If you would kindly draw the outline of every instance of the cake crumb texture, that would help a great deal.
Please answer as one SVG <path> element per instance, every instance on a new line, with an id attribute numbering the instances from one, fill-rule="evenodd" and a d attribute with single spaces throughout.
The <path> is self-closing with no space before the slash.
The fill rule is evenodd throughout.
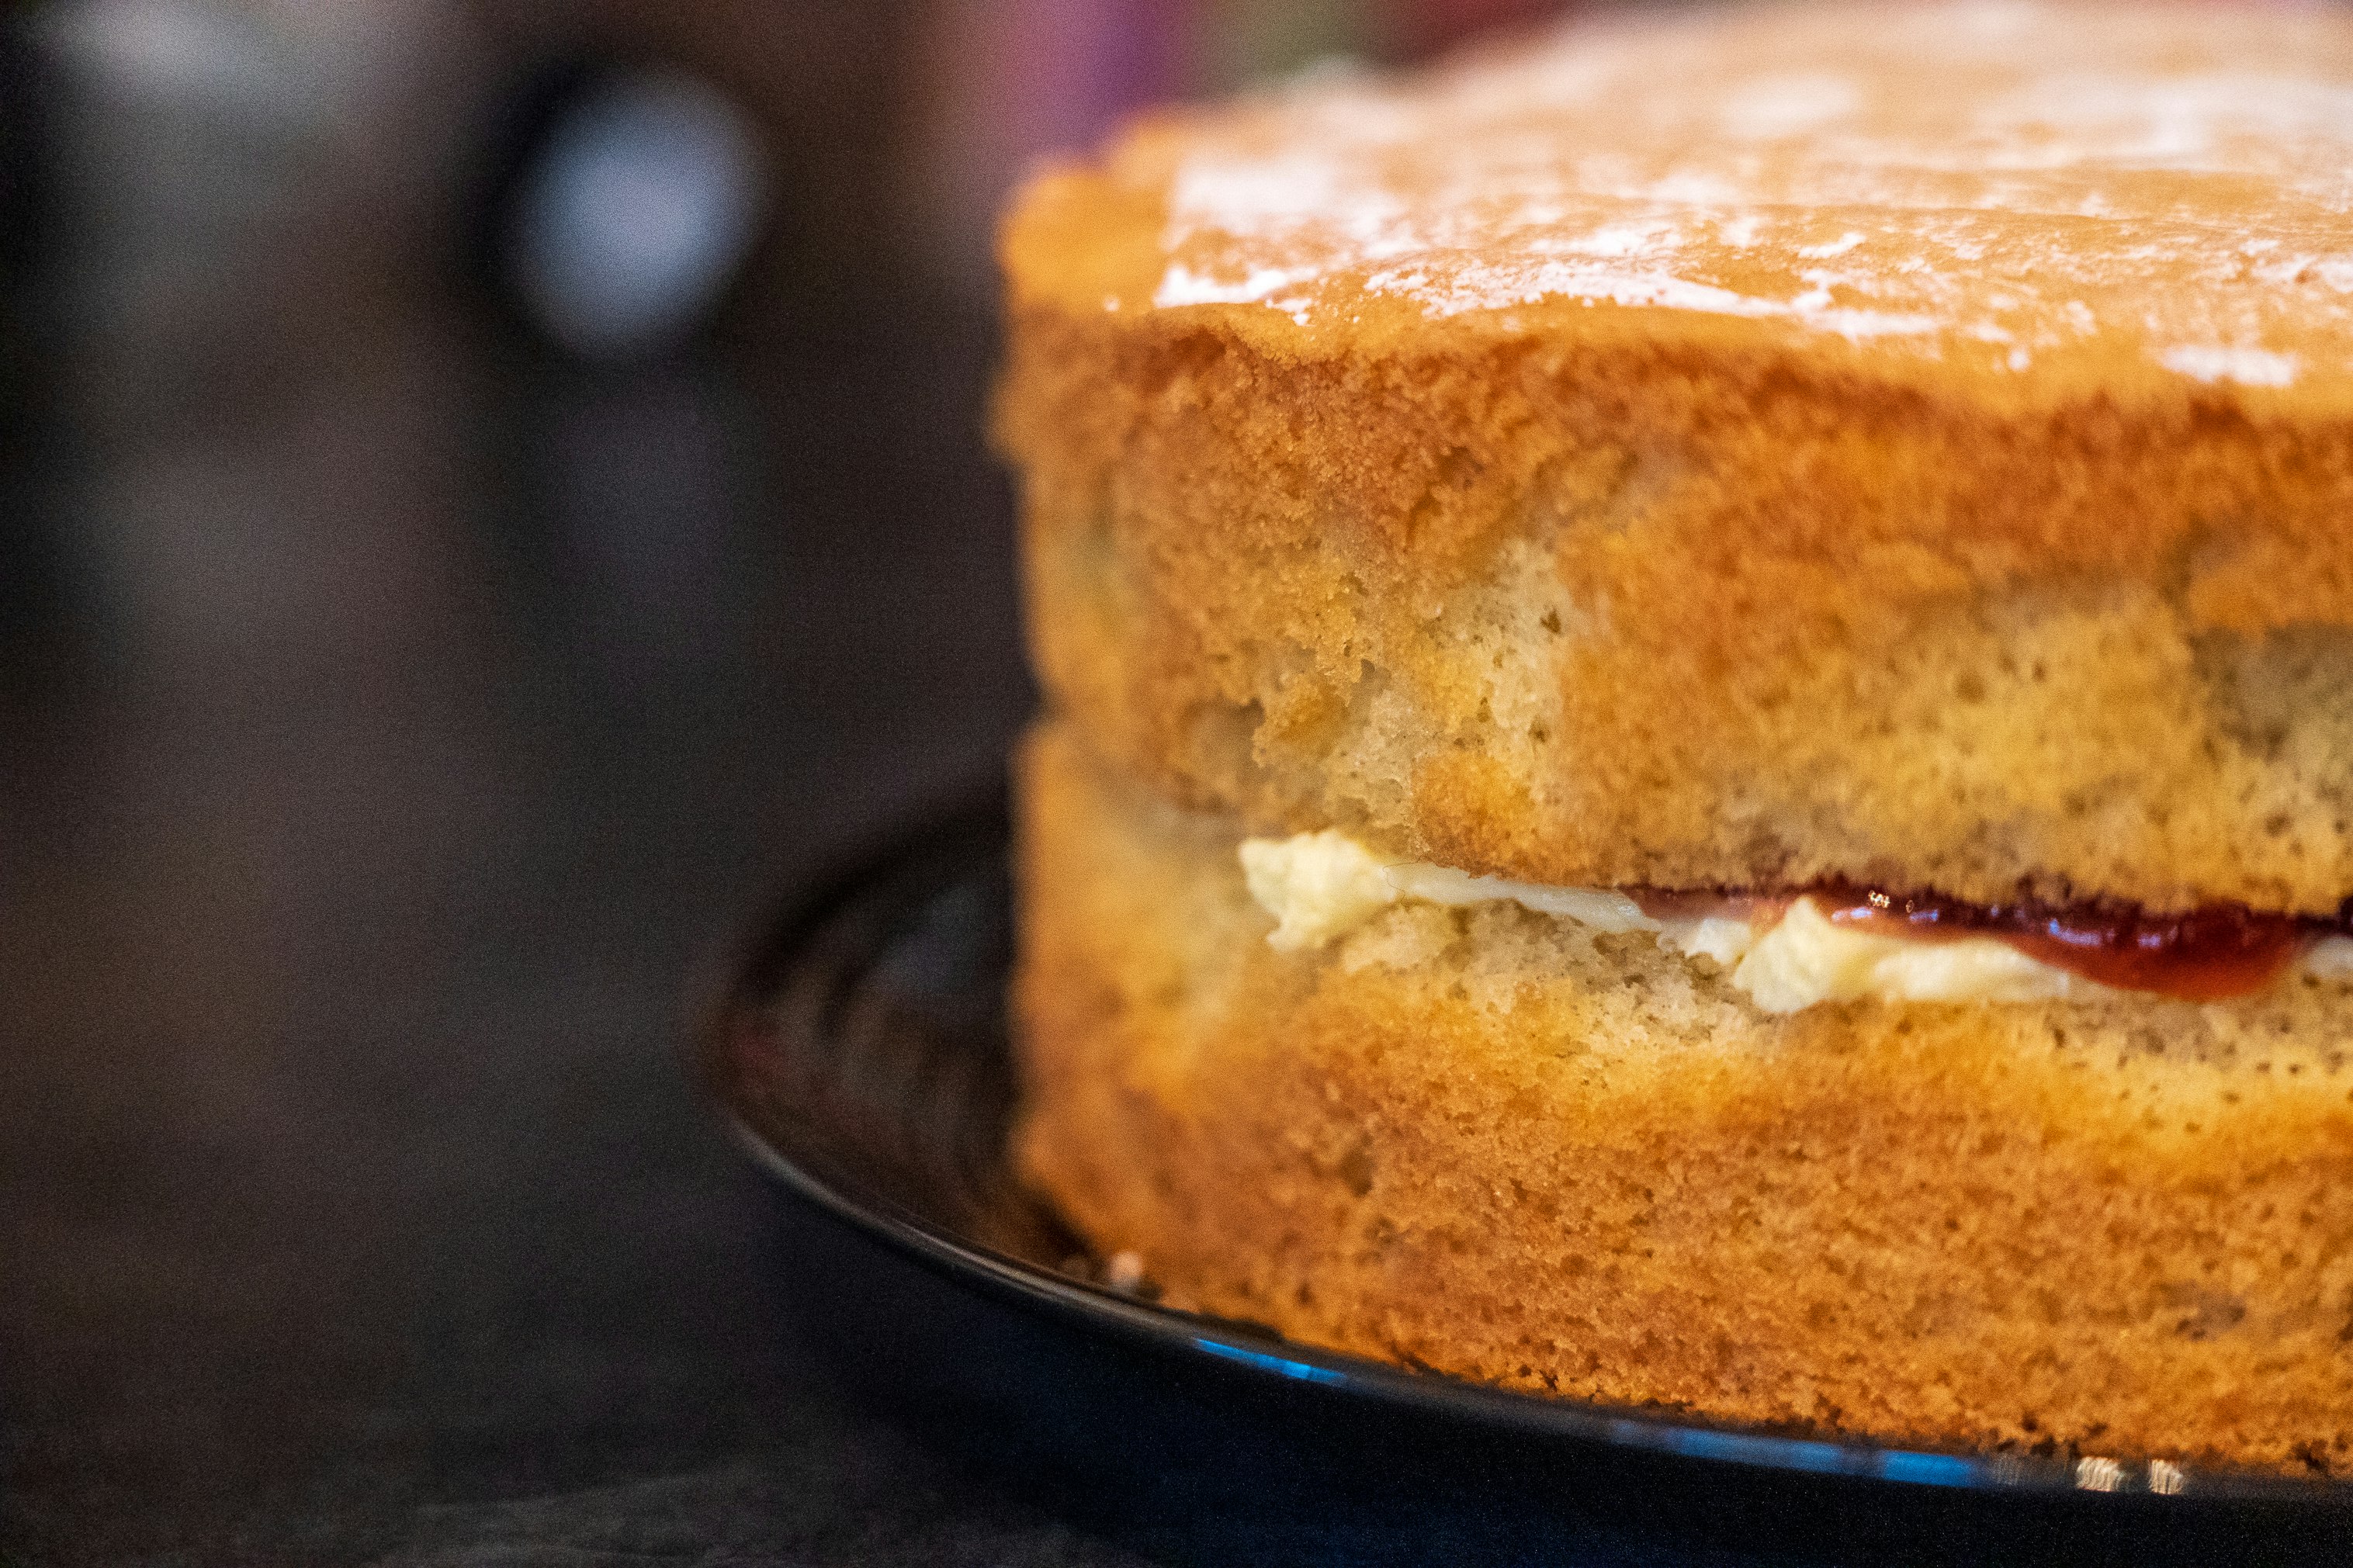
<path id="1" fill-rule="evenodd" d="M 1103 1255 L 1134 1251 L 1174 1298 L 1334 1347 L 1514 1387 L 1799 1430 L 2002 1451 L 2151 1457 L 2306 1476 L 2353 1470 L 2353 1079 L 2346 1062 L 2353 985 L 2309 977 L 2261 998 L 2205 1006 L 2150 998 L 1993 1006 L 1845 1005 L 1774 1017 L 1642 934 L 1606 935 L 1511 906 L 1398 905 L 1328 951 L 1277 952 L 1235 861 L 1236 820 L 1170 807 L 1107 769 L 1071 726 L 1049 723 L 1023 754 L 1019 872 L 1026 915 L 1015 999 L 1029 1097 L 1017 1143 L 1021 1166 Z"/>
<path id="2" fill-rule="evenodd" d="M 1028 188 L 1004 230 L 1011 340 L 997 426 L 1022 477 L 1032 645 L 1050 697 L 1108 757 L 1171 796 L 1278 833 L 1341 826 L 1388 852 L 1521 880 L 1581 886 L 1765 887 L 1845 878 L 1991 902 L 2020 896 L 2333 913 L 2353 885 L 2353 19 L 2316 9 L 2021 5 L 1803 7 L 1608 24 L 1410 80 L 1326 79 L 1227 110 L 1160 118 Z"/>

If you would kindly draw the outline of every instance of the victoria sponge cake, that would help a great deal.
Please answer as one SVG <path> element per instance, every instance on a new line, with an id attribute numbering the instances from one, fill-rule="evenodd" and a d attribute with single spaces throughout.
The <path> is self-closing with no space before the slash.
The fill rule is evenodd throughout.
<path id="1" fill-rule="evenodd" d="M 1010 338 L 997 428 L 1021 480 L 1030 637 L 1048 705 L 1019 758 L 1021 1160 L 1026 1173 L 1099 1248 L 1134 1251 L 1168 1298 L 1320 1343 L 1533 1391 L 1890 1441 L 2139 1461 L 2160 1490 L 2203 1465 L 2334 1476 L 2353 1470 L 2353 17 L 2315 10 L 1991 3 L 1927 7 L 1778 6 L 1586 24 L 1401 79 L 1328 70 L 1221 109 L 1155 117 L 1025 187 L 1003 228 Z"/>

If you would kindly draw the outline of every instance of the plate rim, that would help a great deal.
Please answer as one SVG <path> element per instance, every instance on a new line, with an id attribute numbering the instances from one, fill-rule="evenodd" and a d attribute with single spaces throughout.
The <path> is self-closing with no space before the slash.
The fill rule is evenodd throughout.
<path id="1" fill-rule="evenodd" d="M 2066 1499 L 2072 1505 L 2138 1510 L 2262 1504 L 2332 1516 L 2353 1510 L 2353 1482 L 2176 1466 L 2177 1490 L 2152 1484 L 2153 1462 L 2088 1455 L 2068 1459 L 1894 1447 L 1858 1437 L 1795 1436 L 1686 1414 L 1540 1394 L 1405 1367 L 1287 1338 L 1268 1327 L 1159 1304 L 1018 1258 L 960 1235 L 816 1159 L 778 1149 L 736 1102 L 729 1064 L 736 1021 L 765 1005 L 780 977 L 852 900 L 913 877 L 925 857 L 992 840 L 996 855 L 1011 847 L 1008 793 L 1001 781 L 872 836 L 825 872 L 769 897 L 691 980 L 680 1043 L 692 1087 L 732 1142 L 767 1179 L 856 1231 L 952 1282 L 1053 1314 L 1059 1321 L 1182 1356 L 1205 1355 L 1229 1368 L 1527 1437 L 1573 1441 L 1757 1474 L 1864 1483 L 1912 1492 Z"/>

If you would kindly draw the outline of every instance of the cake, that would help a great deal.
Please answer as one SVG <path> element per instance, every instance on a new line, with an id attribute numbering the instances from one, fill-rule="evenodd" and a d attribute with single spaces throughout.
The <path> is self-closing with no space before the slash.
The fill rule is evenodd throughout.
<path id="1" fill-rule="evenodd" d="M 1536 1393 L 1888 1442 L 2331 1476 L 2353 1460 L 2353 19 L 2319 11 L 1986 4 L 1895 9 L 1806 5 L 1586 23 L 1400 78 L 1325 70 L 1226 107 L 1155 116 L 1025 186 L 1002 229 L 1009 339 L 996 427 L 1021 482 L 1029 632 L 1046 706 L 1018 762 L 1021 937 L 1012 1005 L 1027 1095 L 1016 1150 L 1025 1174 L 1103 1253 L 1133 1251 L 1168 1299 L 1322 1344 Z"/>

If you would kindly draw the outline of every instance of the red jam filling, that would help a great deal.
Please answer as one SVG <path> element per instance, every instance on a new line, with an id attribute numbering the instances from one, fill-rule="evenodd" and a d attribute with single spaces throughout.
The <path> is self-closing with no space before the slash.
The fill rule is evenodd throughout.
<path id="1" fill-rule="evenodd" d="M 2345 921 L 2258 912 L 2235 904 L 2211 906 L 2175 915 L 2151 914 L 2134 906 L 2104 902 L 2064 906 L 2028 902 L 1991 905 L 1832 883 L 1777 895 L 1640 889 L 1631 896 L 1653 919 L 1691 919 L 1723 914 L 1770 926 L 1799 896 L 1809 897 L 1831 922 L 1931 942 L 1980 936 L 2000 941 L 2030 957 L 2105 985 L 2194 1001 L 2211 1001 L 2248 994 L 2272 984 L 2313 941 L 2347 929 Z"/>

